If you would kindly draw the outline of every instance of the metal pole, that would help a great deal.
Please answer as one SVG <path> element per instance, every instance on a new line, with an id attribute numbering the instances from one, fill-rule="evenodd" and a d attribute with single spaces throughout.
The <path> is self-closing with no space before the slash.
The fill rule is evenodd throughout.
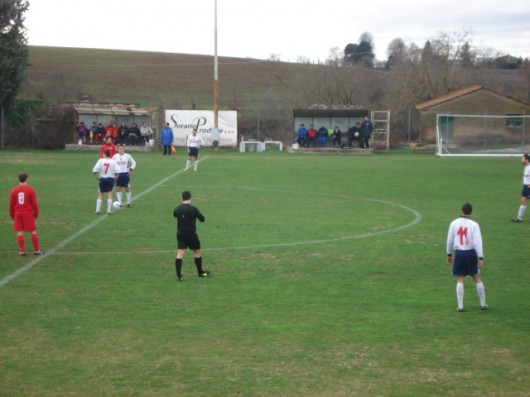
<path id="1" fill-rule="evenodd" d="M 258 109 L 257 116 L 257 138 L 259 142 L 260 139 L 260 113 Z"/>
<path id="2" fill-rule="evenodd" d="M 217 0 L 215 0 L 215 11 L 214 34 L 214 128 L 218 128 L 218 65 L 217 42 Z"/>

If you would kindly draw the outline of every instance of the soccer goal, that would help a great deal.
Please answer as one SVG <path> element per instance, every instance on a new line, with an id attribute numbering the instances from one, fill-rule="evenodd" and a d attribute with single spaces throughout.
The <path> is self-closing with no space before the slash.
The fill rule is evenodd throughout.
<path id="1" fill-rule="evenodd" d="M 505 115 L 468 115 L 446 114 L 437 114 L 436 119 L 437 155 L 442 156 L 519 156 L 530 151 L 530 115 L 519 114 Z"/>

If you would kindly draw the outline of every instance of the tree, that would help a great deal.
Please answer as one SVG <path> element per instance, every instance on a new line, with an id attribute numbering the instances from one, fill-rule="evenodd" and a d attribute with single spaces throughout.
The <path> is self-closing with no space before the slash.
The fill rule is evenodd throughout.
<path id="1" fill-rule="evenodd" d="M 28 10 L 29 4 L 27 0 L 0 0 L 0 106 L 9 109 L 13 104 L 25 77 L 28 55 L 26 32 L 24 25 L 24 13 Z"/>
<path id="2" fill-rule="evenodd" d="M 345 47 L 344 52 L 344 60 L 351 64 L 360 65 L 366 67 L 373 67 L 375 55 L 374 54 L 373 36 L 369 32 L 364 32 L 359 39 L 359 44 L 350 43 Z"/>
<path id="3" fill-rule="evenodd" d="M 475 54 L 468 42 L 467 42 L 462 46 L 462 50 L 460 54 L 460 60 L 459 58 L 460 66 L 463 68 L 470 68 L 474 67 L 476 55 Z"/>
<path id="4" fill-rule="evenodd" d="M 395 38 L 389 45 L 387 49 L 387 56 L 388 58 L 386 64 L 387 69 L 391 68 L 397 65 L 405 60 L 407 48 L 404 42 L 401 38 Z"/>
<path id="5" fill-rule="evenodd" d="M 332 66 L 340 66 L 342 63 L 342 56 L 341 51 L 339 47 L 334 47 L 329 50 L 329 54 L 327 59 L 326 60 L 326 64 Z"/>

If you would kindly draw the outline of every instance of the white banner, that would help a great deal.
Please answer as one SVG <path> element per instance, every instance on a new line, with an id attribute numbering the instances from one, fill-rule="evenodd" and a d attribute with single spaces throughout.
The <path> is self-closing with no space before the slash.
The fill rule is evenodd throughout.
<path id="1" fill-rule="evenodd" d="M 173 130 L 175 146 L 186 146 L 186 137 L 192 133 L 192 129 L 196 128 L 198 133 L 204 140 L 206 146 L 212 146 L 212 141 L 211 132 L 214 127 L 214 111 L 204 110 L 165 110 L 165 120 Z M 237 111 L 218 111 L 219 146 L 237 146 Z"/>

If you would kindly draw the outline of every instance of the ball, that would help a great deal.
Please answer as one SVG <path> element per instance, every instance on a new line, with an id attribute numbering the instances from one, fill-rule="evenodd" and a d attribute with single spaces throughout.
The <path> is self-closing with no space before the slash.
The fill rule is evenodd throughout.
<path id="1" fill-rule="evenodd" d="M 112 205 L 113 205 L 114 208 L 120 208 L 121 206 L 119 202 L 118 201 L 114 201 Z"/>

